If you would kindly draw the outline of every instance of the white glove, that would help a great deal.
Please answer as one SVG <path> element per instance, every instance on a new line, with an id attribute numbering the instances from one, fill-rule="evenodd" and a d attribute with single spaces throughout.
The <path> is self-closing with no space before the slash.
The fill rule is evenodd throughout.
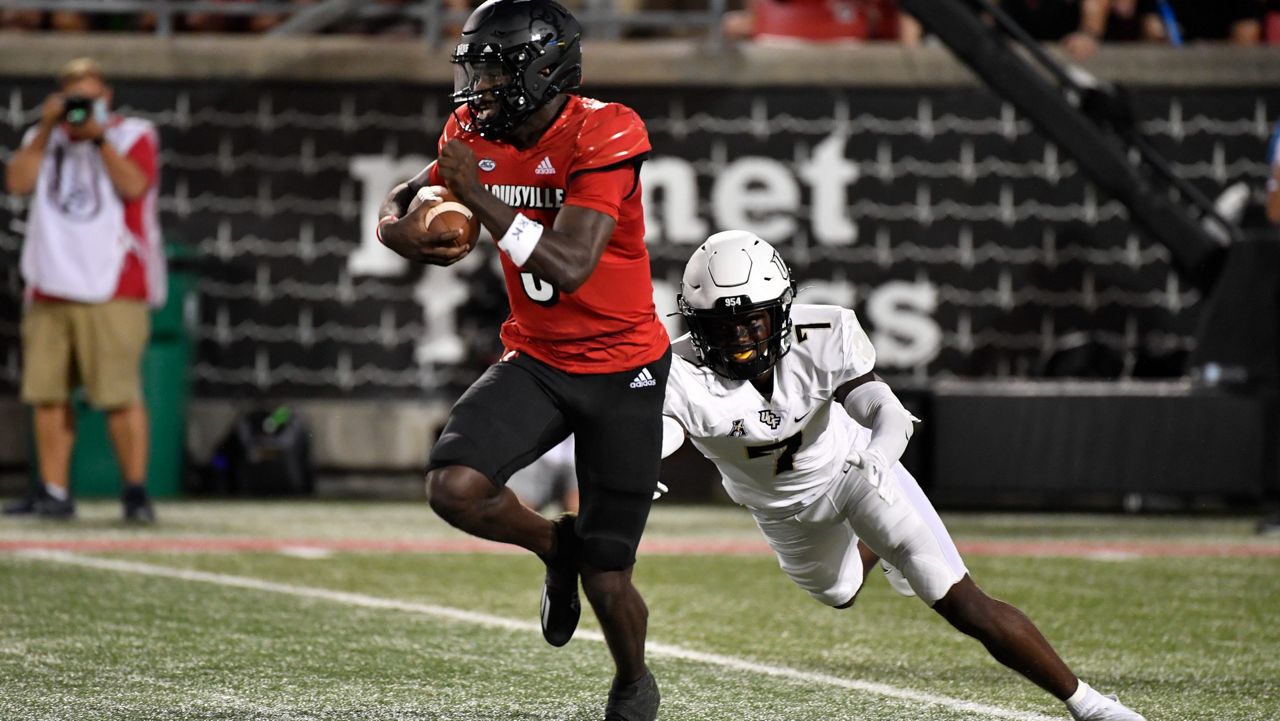
<path id="1" fill-rule="evenodd" d="M 669 488 L 663 483 L 660 480 L 657 484 L 656 489 L 653 493 L 652 500 L 656 501 L 665 493 L 669 492 Z"/>
<path id="2" fill-rule="evenodd" d="M 411 200 L 407 210 L 406 214 L 410 213 L 425 202 L 433 202 L 441 200 L 441 192 L 445 189 L 441 186 L 423 186 Z"/>
<path id="3" fill-rule="evenodd" d="M 897 499 L 898 495 L 897 485 L 889 474 L 890 465 L 882 452 L 873 446 L 860 450 L 851 450 L 846 459 L 853 467 L 859 470 L 859 474 L 871 487 L 876 489 L 879 495 L 888 505 L 892 505 Z"/>

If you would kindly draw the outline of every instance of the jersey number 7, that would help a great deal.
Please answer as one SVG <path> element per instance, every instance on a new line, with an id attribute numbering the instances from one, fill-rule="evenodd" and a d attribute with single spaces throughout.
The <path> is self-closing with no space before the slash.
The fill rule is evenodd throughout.
<path id="1" fill-rule="evenodd" d="M 755 446 L 747 446 L 746 451 L 749 459 L 754 459 L 769 455 L 777 451 L 781 451 L 777 458 L 775 466 L 775 476 L 794 469 L 794 455 L 802 444 L 802 432 L 798 432 L 787 438 L 774 443 Z"/>

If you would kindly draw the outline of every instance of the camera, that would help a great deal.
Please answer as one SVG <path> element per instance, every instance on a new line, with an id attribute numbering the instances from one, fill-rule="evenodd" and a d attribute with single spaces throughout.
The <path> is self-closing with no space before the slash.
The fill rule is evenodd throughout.
<path id="1" fill-rule="evenodd" d="M 63 118 L 69 123 L 75 125 L 79 125 L 86 122 L 90 119 L 92 112 L 93 98 L 72 95 L 65 98 Z"/>

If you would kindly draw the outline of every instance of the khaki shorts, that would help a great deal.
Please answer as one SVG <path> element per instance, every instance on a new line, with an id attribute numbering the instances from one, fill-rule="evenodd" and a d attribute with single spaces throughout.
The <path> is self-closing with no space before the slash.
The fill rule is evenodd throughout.
<path id="1" fill-rule="evenodd" d="M 24 354 L 21 394 L 23 400 L 34 405 L 69 401 L 71 389 L 83 383 L 92 406 L 105 409 L 119 408 L 141 400 L 141 362 L 150 331 L 149 309 L 144 302 L 135 300 L 113 300 L 101 304 L 55 301 L 38 301 L 31 303 L 24 315 L 21 328 Z"/>

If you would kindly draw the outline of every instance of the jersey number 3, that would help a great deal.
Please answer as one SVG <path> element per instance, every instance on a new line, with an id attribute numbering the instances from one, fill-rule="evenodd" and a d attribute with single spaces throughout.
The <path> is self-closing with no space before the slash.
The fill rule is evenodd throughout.
<path id="1" fill-rule="evenodd" d="M 520 275 L 523 291 L 534 302 L 545 307 L 555 306 L 559 300 L 559 291 L 548 282 L 528 272 L 522 272 Z"/>
<path id="2" fill-rule="evenodd" d="M 754 446 L 747 446 L 746 451 L 749 459 L 754 459 L 770 455 L 777 451 L 781 451 L 777 457 L 775 465 L 775 476 L 794 469 L 794 458 L 795 454 L 802 444 L 802 431 L 795 434 L 776 443 Z"/>

